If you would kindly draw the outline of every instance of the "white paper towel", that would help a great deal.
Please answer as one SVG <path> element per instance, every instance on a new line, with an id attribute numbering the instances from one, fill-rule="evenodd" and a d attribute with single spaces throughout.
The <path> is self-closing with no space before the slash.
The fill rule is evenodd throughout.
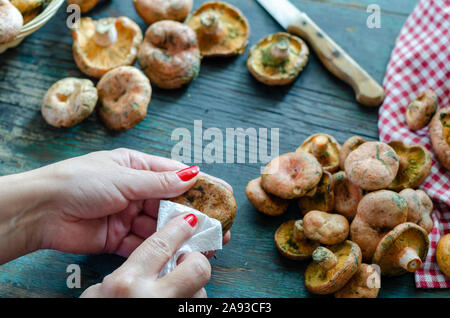
<path id="1" fill-rule="evenodd" d="M 195 234 L 179 248 L 179 249 L 166 264 L 158 276 L 162 277 L 174 270 L 177 264 L 177 258 L 183 254 L 195 251 L 202 252 L 214 251 L 222 249 L 222 228 L 221 224 L 218 220 L 211 218 L 204 214 L 194 209 L 174 202 L 161 200 L 158 214 L 157 231 L 173 218 L 185 214 L 191 213 L 197 216 L 198 221 Z"/>

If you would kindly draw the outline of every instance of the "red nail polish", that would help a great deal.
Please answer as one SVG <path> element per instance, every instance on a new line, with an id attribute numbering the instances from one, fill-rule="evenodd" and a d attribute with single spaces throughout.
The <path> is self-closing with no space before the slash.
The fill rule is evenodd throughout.
<path id="1" fill-rule="evenodd" d="M 188 224 L 192 227 L 194 227 L 197 223 L 197 217 L 193 214 L 188 214 L 188 215 L 184 217 L 184 218 Z"/>
<path id="2" fill-rule="evenodd" d="M 199 166 L 195 165 L 196 166 L 189 167 L 184 169 L 177 172 L 178 177 L 183 181 L 188 181 L 194 178 L 200 171 L 200 170 Z"/>

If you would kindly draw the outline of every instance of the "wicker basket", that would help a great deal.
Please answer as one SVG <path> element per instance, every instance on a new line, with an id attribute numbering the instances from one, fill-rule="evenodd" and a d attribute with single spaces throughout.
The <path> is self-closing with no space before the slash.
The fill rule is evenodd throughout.
<path id="1" fill-rule="evenodd" d="M 12 41 L 0 44 L 0 54 L 7 50 L 8 48 L 12 48 L 17 46 L 29 35 L 33 33 L 43 26 L 47 22 L 54 16 L 57 11 L 64 2 L 64 0 L 53 0 L 40 14 L 30 21 L 25 25 L 23 27 L 21 31 Z"/>

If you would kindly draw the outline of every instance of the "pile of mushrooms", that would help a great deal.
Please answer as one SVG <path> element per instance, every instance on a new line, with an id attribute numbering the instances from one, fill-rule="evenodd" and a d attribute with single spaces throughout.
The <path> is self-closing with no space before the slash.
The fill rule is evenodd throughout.
<path id="1" fill-rule="evenodd" d="M 433 229 L 432 213 L 433 203 L 425 192 L 417 189 L 429 174 L 431 165 L 431 156 L 427 149 L 418 145 L 410 145 L 397 141 L 388 143 L 368 141 L 358 136 L 352 136 L 341 146 L 334 137 L 321 133 L 308 137 L 295 152 L 283 154 L 271 161 L 263 170 L 262 176 L 249 182 L 246 193 L 250 203 L 261 213 L 271 216 L 277 216 L 287 212 L 290 202 L 295 201 L 302 219 L 287 221 L 279 227 L 274 236 L 275 245 L 282 255 L 293 260 L 313 259 L 305 273 L 305 285 L 310 292 L 321 294 L 333 294 L 337 297 L 377 297 L 380 287 L 380 275 L 392 276 L 418 270 L 427 254 L 429 245 L 428 234 Z"/>

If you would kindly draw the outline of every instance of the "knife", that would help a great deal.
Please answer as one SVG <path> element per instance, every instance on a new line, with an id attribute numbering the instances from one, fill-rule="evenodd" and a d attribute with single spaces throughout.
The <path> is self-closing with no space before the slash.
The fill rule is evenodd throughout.
<path id="1" fill-rule="evenodd" d="M 384 99 L 384 90 L 371 76 L 336 43 L 318 26 L 303 12 L 298 9 L 291 3 L 287 0 L 256 0 L 278 23 L 290 33 L 300 36 L 308 42 L 328 70 L 336 76 L 351 86 L 355 92 L 357 101 L 363 105 L 372 107 L 380 105 Z"/>

